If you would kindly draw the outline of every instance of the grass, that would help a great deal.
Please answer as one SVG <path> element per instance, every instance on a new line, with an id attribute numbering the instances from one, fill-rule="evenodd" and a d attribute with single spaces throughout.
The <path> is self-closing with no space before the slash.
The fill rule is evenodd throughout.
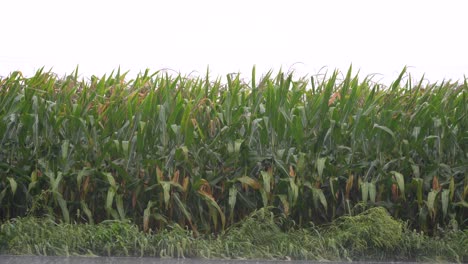
<path id="1" fill-rule="evenodd" d="M 378 207 L 363 212 L 355 216 L 342 217 L 327 225 L 317 226 L 299 227 L 283 216 L 275 216 L 270 209 L 266 208 L 253 212 L 250 216 L 216 236 L 212 235 L 195 236 L 194 233 L 177 225 L 172 226 L 158 232 L 145 233 L 129 222 L 114 221 L 104 222 L 96 225 L 56 223 L 50 219 L 44 218 L 40 219 L 31 217 L 16 219 L 2 224 L 0 234 L 2 243 L 0 254 L 11 254 L 79 256 L 128 256 L 217 258 L 228 259 L 285 259 L 329 261 L 371 260 L 412 261 L 437 261 L 466 262 L 468 258 L 468 232 L 454 229 L 445 229 L 440 236 L 431 237 L 423 233 L 409 230 L 403 222 L 393 219 L 384 208 Z"/>

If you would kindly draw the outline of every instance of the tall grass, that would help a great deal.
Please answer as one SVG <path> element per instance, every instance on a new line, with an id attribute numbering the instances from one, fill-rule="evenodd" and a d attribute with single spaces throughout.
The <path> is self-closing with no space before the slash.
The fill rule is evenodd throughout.
<path id="1" fill-rule="evenodd" d="M 299 224 L 326 223 L 342 215 L 352 215 L 366 208 L 382 206 L 388 209 L 394 217 L 409 221 L 411 227 L 430 233 L 437 232 L 437 227 L 455 223 L 461 228 L 467 227 L 468 163 L 468 84 L 447 82 L 425 85 L 404 79 L 405 71 L 387 88 L 368 79 L 360 80 L 350 70 L 341 79 L 338 71 L 322 78 L 298 79 L 280 72 L 275 77 L 270 72 L 258 79 L 253 69 L 250 83 L 243 82 L 239 75 L 227 75 L 227 83 L 205 77 L 193 78 L 146 71 L 128 82 L 125 73 L 117 72 L 87 80 L 80 79 L 77 72 L 63 78 L 41 70 L 29 79 L 17 71 L 0 80 L 0 216 L 3 220 L 26 215 L 51 215 L 65 222 L 96 222 L 128 219 L 140 225 L 145 231 L 158 229 L 173 223 L 189 227 L 195 234 L 217 232 L 225 229 L 259 208 L 271 207 Z"/>
<path id="2" fill-rule="evenodd" d="M 93 225 L 56 223 L 51 218 L 17 218 L 0 225 L 0 254 L 54 255 L 67 256 L 83 255 L 90 256 L 137 256 L 182 258 L 187 257 L 225 259 L 267 259 L 331 261 L 347 261 L 360 260 L 385 261 L 464 262 L 468 261 L 468 230 L 463 231 L 447 228 L 443 234 L 431 237 L 424 233 L 409 230 L 404 223 L 389 216 L 387 210 L 381 207 L 375 207 L 354 216 L 343 216 L 324 226 L 310 226 L 306 228 L 299 227 L 286 216 L 273 213 L 274 208 L 266 207 L 256 211 L 217 235 L 205 235 L 197 236 L 191 231 L 174 224 L 156 233 L 144 233 L 128 221 L 112 220 Z"/>

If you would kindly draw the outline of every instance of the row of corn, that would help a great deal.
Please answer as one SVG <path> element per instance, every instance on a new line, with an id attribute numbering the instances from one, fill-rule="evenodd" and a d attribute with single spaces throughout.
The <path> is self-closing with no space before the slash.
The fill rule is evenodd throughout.
<path id="1" fill-rule="evenodd" d="M 228 75 L 224 78 L 171 76 L 163 72 L 151 73 L 147 70 L 130 80 L 120 70 L 101 77 L 81 78 L 77 72 L 61 78 L 40 69 L 33 77 L 25 77 L 18 71 L 0 79 L 0 218 L 4 220 L 23 215 L 52 215 L 64 222 L 100 222 L 107 219 L 129 219 L 140 225 L 145 231 L 158 229 L 175 222 L 198 232 L 214 232 L 222 230 L 259 208 L 272 207 L 276 213 L 285 215 L 300 224 L 325 223 L 341 215 L 351 215 L 368 207 L 383 206 L 394 216 L 408 222 L 414 228 L 429 232 L 451 223 L 466 228 L 468 220 L 468 84 L 444 82 L 428 84 L 407 79 L 405 70 L 388 88 L 367 78 L 359 81 L 350 68 L 344 75 L 337 71 L 325 75 L 297 79 L 280 72 L 275 76 L 270 72 L 258 78 L 254 70 L 247 83 L 238 75 Z"/>

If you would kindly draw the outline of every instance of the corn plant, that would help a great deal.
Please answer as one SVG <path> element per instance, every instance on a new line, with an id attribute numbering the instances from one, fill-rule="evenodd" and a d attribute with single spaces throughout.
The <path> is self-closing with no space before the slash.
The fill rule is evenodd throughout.
<path id="1" fill-rule="evenodd" d="M 343 75 L 337 71 L 322 77 L 296 79 L 281 72 L 275 76 L 270 72 L 258 78 L 254 68 L 249 82 L 244 82 L 239 75 L 227 74 L 225 84 L 220 78 L 175 76 L 162 72 L 151 73 L 147 70 L 130 80 L 120 70 L 104 76 L 81 80 L 77 71 L 62 78 L 41 69 L 33 77 L 25 77 L 18 71 L 0 80 L 0 216 L 3 220 L 24 215 L 51 215 L 65 222 L 99 222 L 109 219 L 130 219 L 147 231 L 159 229 L 173 222 L 189 228 L 196 233 L 221 231 L 260 208 L 271 207 L 300 224 L 328 222 L 342 215 L 351 215 L 365 207 L 384 206 L 396 217 L 409 221 L 412 227 L 429 232 L 436 231 L 437 226 L 455 222 L 462 227 L 467 225 L 468 167 L 468 86 L 466 80 L 462 83 L 444 82 L 426 85 L 406 77 L 406 68 L 388 88 L 367 78 L 361 81 L 350 69 Z"/>

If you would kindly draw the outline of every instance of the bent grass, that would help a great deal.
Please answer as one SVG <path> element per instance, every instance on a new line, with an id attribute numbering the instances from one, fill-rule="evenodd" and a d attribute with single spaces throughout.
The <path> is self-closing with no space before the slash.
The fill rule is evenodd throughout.
<path id="1" fill-rule="evenodd" d="M 55 223 L 51 218 L 22 218 L 9 221 L 1 225 L 0 234 L 0 254 L 54 255 L 69 256 L 141 256 L 184 258 L 188 257 L 203 258 L 244 259 L 285 259 L 329 261 L 371 260 L 402 261 L 442 261 L 465 262 L 468 258 L 468 231 L 445 230 L 442 236 L 432 237 L 419 232 L 410 231 L 403 222 L 393 219 L 383 207 L 376 207 L 363 212 L 355 216 L 342 216 L 328 225 L 320 226 L 299 227 L 283 216 L 275 216 L 270 209 L 264 208 L 256 211 L 243 220 L 217 235 L 205 235 L 196 237 L 194 233 L 178 225 L 174 225 L 158 232 L 144 233 L 128 221 L 107 221 L 96 225 Z"/>

